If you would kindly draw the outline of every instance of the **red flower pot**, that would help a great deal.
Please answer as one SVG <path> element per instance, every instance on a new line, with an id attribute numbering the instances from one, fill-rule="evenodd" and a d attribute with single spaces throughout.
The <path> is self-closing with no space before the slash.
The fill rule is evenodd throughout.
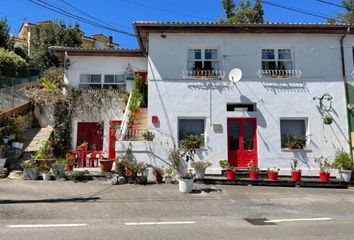
<path id="1" fill-rule="evenodd" d="M 83 145 L 85 146 L 80 146 L 80 150 L 83 151 L 88 151 L 88 145 Z"/>
<path id="2" fill-rule="evenodd" d="M 70 171 L 74 171 L 73 170 L 74 165 L 72 164 L 67 164 L 65 165 L 66 171 L 72 172 Z"/>
<path id="3" fill-rule="evenodd" d="M 278 178 L 278 172 L 272 171 L 268 171 L 268 179 L 272 181 L 276 181 Z"/>
<path id="4" fill-rule="evenodd" d="M 226 172 L 226 177 L 228 180 L 232 180 L 235 179 L 236 172 L 233 170 L 228 170 L 224 171 Z"/>
<path id="5" fill-rule="evenodd" d="M 319 173 L 320 177 L 320 181 L 323 182 L 328 182 L 330 178 L 330 173 L 328 172 L 321 172 Z"/>
<path id="6" fill-rule="evenodd" d="M 249 171 L 249 176 L 250 180 L 257 180 L 259 175 L 259 172 L 257 171 Z"/>
<path id="7" fill-rule="evenodd" d="M 291 172 L 291 177 L 293 181 L 300 181 L 301 179 L 301 172 L 299 171 L 295 171 Z"/>

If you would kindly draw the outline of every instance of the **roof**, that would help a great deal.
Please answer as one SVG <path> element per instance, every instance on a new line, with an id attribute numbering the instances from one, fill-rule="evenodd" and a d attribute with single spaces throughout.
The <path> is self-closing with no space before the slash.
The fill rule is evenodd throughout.
<path id="1" fill-rule="evenodd" d="M 111 49 L 89 48 L 84 48 L 66 47 L 56 46 L 52 46 L 48 48 L 59 58 L 63 59 L 65 55 L 65 51 L 69 56 L 101 56 L 122 57 L 145 57 L 143 53 L 140 49 L 129 49 L 125 48 Z"/>
<path id="2" fill-rule="evenodd" d="M 354 25 L 344 24 L 314 23 L 270 23 L 238 24 L 234 24 L 215 22 L 166 22 L 144 21 L 138 21 L 133 23 L 135 30 L 140 42 L 140 46 L 144 48 L 143 39 L 147 39 L 149 33 L 217 33 L 215 34 L 224 33 L 236 33 L 275 34 L 295 34 L 299 33 L 310 34 L 345 34 L 348 28 L 351 28 L 349 34 L 354 34 Z"/>

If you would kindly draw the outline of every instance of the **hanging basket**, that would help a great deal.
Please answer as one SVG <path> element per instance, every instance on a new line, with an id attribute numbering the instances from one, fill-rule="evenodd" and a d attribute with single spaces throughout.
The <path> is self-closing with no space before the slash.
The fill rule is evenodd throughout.
<path id="1" fill-rule="evenodd" d="M 331 125 L 333 121 L 333 118 L 330 116 L 327 116 L 323 117 L 323 123 L 326 125 Z"/>

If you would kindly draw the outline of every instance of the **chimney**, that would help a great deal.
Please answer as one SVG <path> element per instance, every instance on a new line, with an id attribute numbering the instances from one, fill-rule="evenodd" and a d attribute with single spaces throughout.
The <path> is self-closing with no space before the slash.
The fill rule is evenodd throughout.
<path id="1" fill-rule="evenodd" d="M 113 42 L 113 37 L 111 36 L 109 36 L 109 43 L 112 44 Z"/>

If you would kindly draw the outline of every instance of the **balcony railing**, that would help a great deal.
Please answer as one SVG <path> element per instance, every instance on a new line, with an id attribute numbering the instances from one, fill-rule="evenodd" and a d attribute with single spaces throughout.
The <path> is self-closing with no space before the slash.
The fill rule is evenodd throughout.
<path id="1" fill-rule="evenodd" d="M 134 128 L 128 128 L 126 132 L 123 139 L 125 141 L 140 141 L 144 140 L 144 132 L 145 134 L 147 130 L 146 129 Z"/>
<path id="2" fill-rule="evenodd" d="M 224 71 L 212 70 L 193 70 L 189 71 L 183 71 L 183 78 L 186 79 L 204 79 L 213 80 L 211 79 L 217 80 L 221 80 L 224 78 L 225 74 L 225 72 Z"/>
<path id="3" fill-rule="evenodd" d="M 257 73 L 258 77 L 261 78 L 275 78 L 279 79 L 296 78 L 300 78 L 302 74 L 300 70 L 259 70 Z"/>

